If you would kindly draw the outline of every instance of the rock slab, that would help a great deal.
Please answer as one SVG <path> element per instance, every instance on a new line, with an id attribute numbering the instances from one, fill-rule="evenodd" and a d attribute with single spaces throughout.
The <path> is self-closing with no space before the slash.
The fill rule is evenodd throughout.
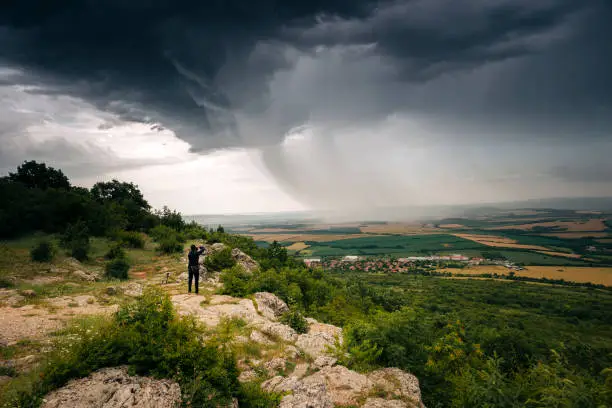
<path id="1" fill-rule="evenodd" d="M 71 381 L 65 386 L 45 396 L 41 408 L 59 408 L 63 407 L 80 408 L 119 408 L 123 407 L 142 408 L 176 408 L 180 406 L 181 400 L 181 393 L 179 385 L 175 382 L 168 380 L 158 380 L 147 377 L 132 376 L 128 375 L 127 366 L 107 368 L 98 371 L 85 378 Z"/>

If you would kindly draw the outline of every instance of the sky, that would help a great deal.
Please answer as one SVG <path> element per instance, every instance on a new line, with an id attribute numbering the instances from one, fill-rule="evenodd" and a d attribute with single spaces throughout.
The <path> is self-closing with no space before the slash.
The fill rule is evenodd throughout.
<path id="1" fill-rule="evenodd" d="M 24 0 L 0 5 L 0 174 L 13 170 L 24 160 L 37 160 L 62 169 L 76 185 L 92 186 L 93 182 L 115 178 L 136 183 L 156 209 L 165 204 L 186 214 L 332 210 L 347 214 L 382 213 L 385 207 L 468 204 L 553 197 L 612 196 L 612 25 L 612 2 L 605 0 L 380 0 L 276 1 L 110 0 L 96 2 Z"/>

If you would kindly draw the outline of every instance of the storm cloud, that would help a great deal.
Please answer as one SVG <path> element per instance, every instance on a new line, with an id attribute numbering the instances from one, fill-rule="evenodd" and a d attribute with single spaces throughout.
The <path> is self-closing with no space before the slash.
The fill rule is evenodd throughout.
<path id="1" fill-rule="evenodd" d="M 592 169 L 607 160 L 594 152 L 610 149 L 612 122 L 612 26 L 612 4 L 604 0 L 580 2 L 567 0 L 468 0 L 461 2 L 442 0 L 252 2 L 233 0 L 204 2 L 180 0 L 148 2 L 111 0 L 96 2 L 76 1 L 57 2 L 23 1 L 0 6 L 0 64 L 17 74 L 4 76 L 3 85 L 27 87 L 27 93 L 77 98 L 112 116 L 101 128 L 136 122 L 171 131 L 189 144 L 193 153 L 228 148 L 259 149 L 269 171 L 288 192 L 312 207 L 380 206 L 386 203 L 410 204 L 445 201 L 444 194 L 433 194 L 424 184 L 447 190 L 452 202 L 462 202 L 469 196 L 496 198 L 528 197 L 543 191 L 537 180 L 579 181 L 569 174 L 603 174 Z M 575 146 L 582 146 L 579 158 L 590 166 L 564 161 Z M 584 193 L 606 193 L 605 177 L 594 177 L 598 184 Z M 556 186 L 546 193 L 556 195 L 570 191 Z M 457 183 L 465 185 L 462 191 L 452 190 Z"/>

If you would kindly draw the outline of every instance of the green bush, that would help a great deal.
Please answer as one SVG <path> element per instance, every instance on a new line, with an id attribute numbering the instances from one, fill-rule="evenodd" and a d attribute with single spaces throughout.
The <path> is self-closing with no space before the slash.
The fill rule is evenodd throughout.
<path id="1" fill-rule="evenodd" d="M 157 248 L 159 252 L 166 254 L 170 254 L 180 252 L 182 252 L 183 246 L 177 239 L 172 237 L 167 237 L 169 238 L 164 238 L 160 240 Z"/>
<path id="2" fill-rule="evenodd" d="M 298 333 L 302 334 L 308 332 L 308 323 L 304 317 L 299 311 L 295 310 L 291 310 L 283 315 L 281 318 L 281 322 L 291 327 Z"/>
<path id="3" fill-rule="evenodd" d="M 117 243 L 113 245 L 105 255 L 105 258 L 109 260 L 124 258 L 128 257 L 127 256 L 125 251 L 121 245 Z"/>
<path id="4" fill-rule="evenodd" d="M 145 237 L 141 233 L 133 231 L 118 231 L 116 239 L 123 245 L 130 248 L 142 249 L 145 245 Z"/>
<path id="5" fill-rule="evenodd" d="M 109 261 L 106 265 L 105 270 L 105 274 L 107 278 L 121 279 L 123 280 L 128 279 L 128 272 L 130 268 L 128 261 L 124 258 L 119 258 Z"/>
<path id="6" fill-rule="evenodd" d="M 209 269 L 215 271 L 221 271 L 225 269 L 232 268 L 236 263 L 232 256 L 232 252 L 231 248 L 227 247 L 222 250 L 215 252 L 205 258 L 204 265 Z"/>
<path id="7" fill-rule="evenodd" d="M 61 246 L 69 251 L 70 255 L 80 261 L 85 261 L 88 257 L 88 253 L 90 249 L 90 240 L 88 227 L 83 221 L 79 221 L 69 225 L 61 236 L 60 241 Z"/>
<path id="8" fill-rule="evenodd" d="M 223 294 L 239 297 L 243 297 L 250 293 L 249 286 L 251 275 L 247 274 L 241 266 L 235 265 L 234 267 L 225 270 L 220 274 L 220 279 L 223 284 L 222 293 Z"/>
<path id="9" fill-rule="evenodd" d="M 191 317 L 180 317 L 175 313 L 170 299 L 161 289 L 152 287 L 146 289 L 143 295 L 136 303 L 125 306 L 119 310 L 112 321 L 98 321 L 96 327 L 88 326 L 79 327 L 74 336 L 81 340 L 57 344 L 54 352 L 42 367 L 17 386 L 9 386 L 0 399 L 2 407 L 33 407 L 39 405 L 43 396 L 52 390 L 62 386 L 71 379 L 84 377 L 101 368 L 128 364 L 131 371 L 137 374 L 172 379 L 180 384 L 183 407 L 211 407 L 228 406 L 233 397 L 244 397 L 240 406 L 262 408 L 275 407 L 279 396 L 268 396 L 252 386 L 242 386 L 237 380 L 238 371 L 233 353 L 219 335 L 207 336 L 206 343 L 202 343 L 203 328 Z"/>
<path id="10" fill-rule="evenodd" d="M 52 243 L 48 240 L 44 240 L 39 242 L 35 247 L 31 249 L 30 254 L 32 261 L 37 262 L 51 262 L 55 254 L 55 249 Z"/>
<path id="11" fill-rule="evenodd" d="M 159 242 L 166 239 L 171 239 L 173 238 L 181 243 L 185 241 L 183 235 L 176 230 L 169 227 L 165 225 L 159 225 L 149 230 L 149 234 L 154 240 Z"/>

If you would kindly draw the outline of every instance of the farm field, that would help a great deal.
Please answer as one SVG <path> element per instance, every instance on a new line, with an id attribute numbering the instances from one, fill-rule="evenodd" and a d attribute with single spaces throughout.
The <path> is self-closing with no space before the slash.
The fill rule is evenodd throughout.
<path id="1" fill-rule="evenodd" d="M 532 245 L 518 244 L 516 240 L 510 238 L 491 235 L 460 234 L 452 234 L 458 237 L 476 242 L 483 245 L 494 247 L 499 247 L 512 248 L 533 250 L 542 251 L 547 251 L 548 248 L 541 246 L 536 245 Z"/>
<path id="2" fill-rule="evenodd" d="M 488 229 L 501 230 L 515 229 L 524 230 L 533 230 L 538 228 L 554 228 L 560 231 L 577 232 L 582 232 L 586 231 L 593 232 L 605 231 L 606 227 L 603 219 L 597 218 L 593 218 L 585 221 L 560 221 L 542 222 L 525 224 L 511 225 L 490 228 Z"/>
<path id="3" fill-rule="evenodd" d="M 514 271 L 515 275 L 541 279 L 541 278 L 554 279 L 562 279 L 575 282 L 602 284 L 608 286 L 612 286 L 612 267 L 587 267 L 565 266 L 527 266 L 524 270 L 518 271 Z M 490 273 L 494 273 L 502 275 L 507 275 L 509 271 L 506 267 L 499 265 L 481 265 L 477 266 L 472 266 L 461 269 L 456 269 L 448 268 L 439 270 L 442 272 L 449 272 L 455 274 L 471 274 L 478 275 Z"/>

